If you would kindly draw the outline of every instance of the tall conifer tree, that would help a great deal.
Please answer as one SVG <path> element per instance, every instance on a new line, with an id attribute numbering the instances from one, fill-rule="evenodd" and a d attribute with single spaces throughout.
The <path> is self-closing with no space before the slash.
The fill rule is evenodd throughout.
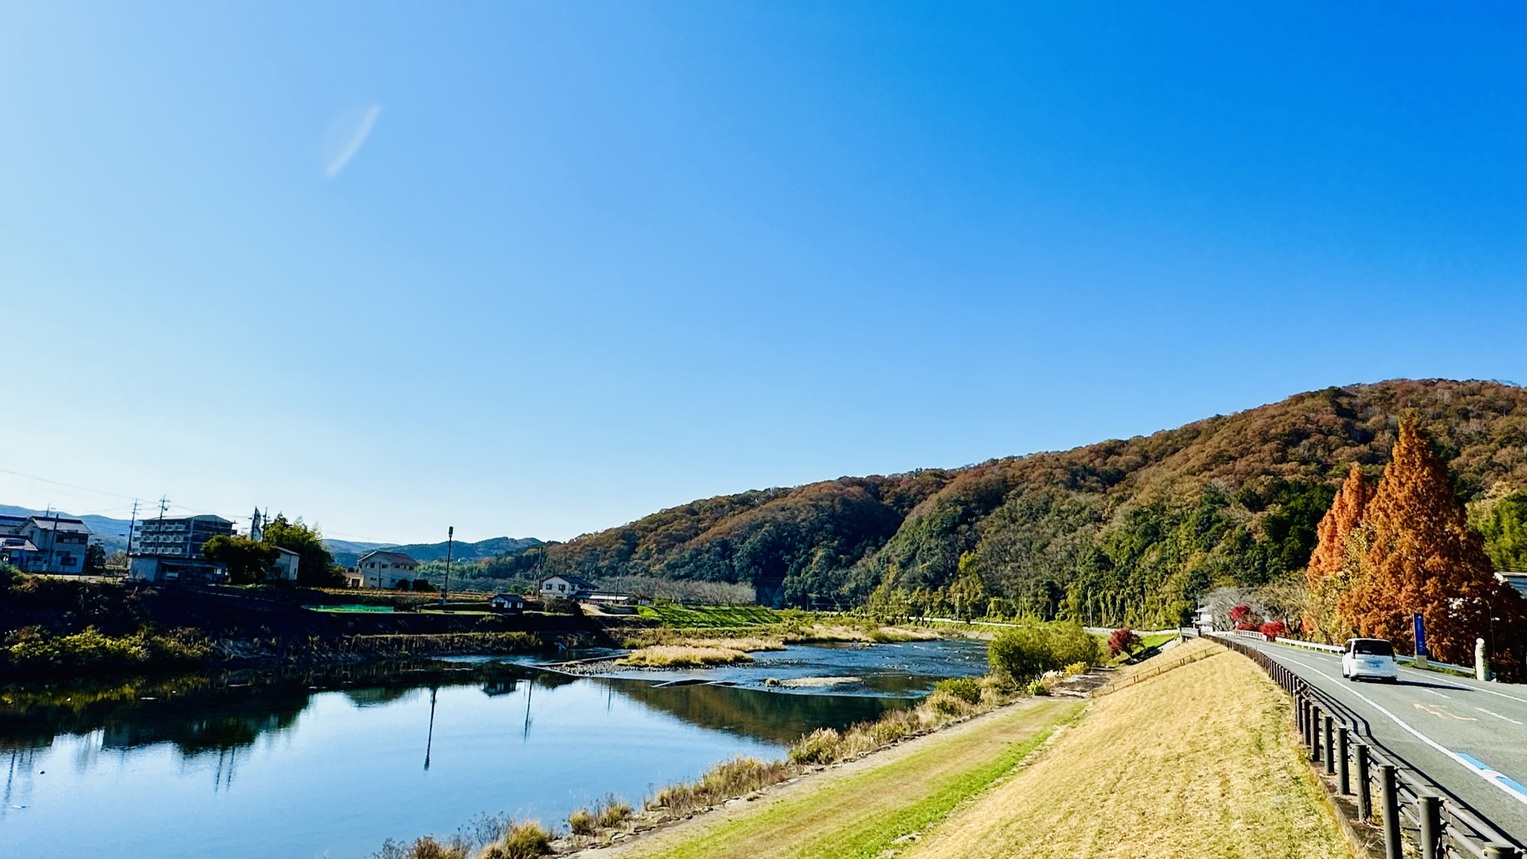
<path id="1" fill-rule="evenodd" d="M 1349 630 L 1336 610 L 1338 597 L 1350 586 L 1351 573 L 1355 571 L 1350 543 L 1353 532 L 1361 522 L 1370 494 L 1360 466 L 1354 463 L 1349 470 L 1349 474 L 1317 528 L 1317 543 L 1306 571 L 1307 583 L 1306 610 L 1304 616 L 1304 633 L 1330 642 L 1345 638 Z"/>
<path id="2" fill-rule="evenodd" d="M 1490 636 L 1492 609 L 1510 629 L 1520 629 L 1521 598 L 1495 579 L 1480 537 L 1467 529 L 1465 509 L 1456 495 L 1445 466 L 1421 434 L 1413 417 L 1402 419 L 1392 457 L 1362 519 L 1367 538 L 1359 572 L 1351 587 L 1337 600 L 1341 616 L 1359 635 L 1390 639 L 1401 651 L 1414 648 L 1411 615 L 1418 612 L 1425 620 L 1429 651 L 1439 661 L 1472 664 L 1475 639 Z M 1505 642 L 1497 639 L 1497 653 L 1507 661 Z"/>

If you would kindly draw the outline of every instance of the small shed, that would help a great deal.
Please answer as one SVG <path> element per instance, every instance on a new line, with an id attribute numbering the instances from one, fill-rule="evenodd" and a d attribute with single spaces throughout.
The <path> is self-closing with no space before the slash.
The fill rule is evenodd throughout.
<path id="1" fill-rule="evenodd" d="M 497 594 L 488 599 L 491 610 L 505 614 L 522 614 L 525 608 L 526 602 L 524 597 L 516 594 Z"/>

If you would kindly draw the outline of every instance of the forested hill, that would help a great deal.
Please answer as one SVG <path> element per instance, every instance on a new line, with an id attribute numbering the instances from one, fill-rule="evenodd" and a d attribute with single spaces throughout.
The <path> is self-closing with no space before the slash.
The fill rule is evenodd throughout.
<path id="1" fill-rule="evenodd" d="M 973 584 L 1017 611 L 1103 623 L 1151 626 L 1176 623 L 1183 608 L 1204 591 L 1220 584 L 1258 585 L 1284 580 L 1303 570 L 1314 544 L 1314 530 L 1351 462 L 1358 462 L 1375 481 L 1389 456 L 1400 414 L 1413 412 L 1451 466 L 1463 497 L 1478 504 L 1527 487 L 1527 390 L 1497 382 L 1398 381 L 1314 391 L 1230 416 L 1218 416 L 1145 437 L 1108 441 L 1072 450 L 996 460 L 965 468 L 837 480 L 708 499 L 655 513 L 633 523 L 547 548 L 547 568 L 597 577 L 638 575 L 754 583 L 763 602 L 808 606 L 861 604 L 878 585 L 911 593 Z"/>

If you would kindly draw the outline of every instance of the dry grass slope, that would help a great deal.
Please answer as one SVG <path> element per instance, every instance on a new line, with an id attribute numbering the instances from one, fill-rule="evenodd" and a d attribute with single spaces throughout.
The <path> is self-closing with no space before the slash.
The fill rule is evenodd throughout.
<path id="1" fill-rule="evenodd" d="M 905 859 L 1015 859 L 1019 857 L 1246 857 L 1250 859 L 1333 859 L 1351 856 L 1295 745 L 1286 698 L 1248 661 L 1226 650 L 1098 700 L 1085 718 L 1033 765 L 947 818 L 902 855 Z M 1176 660 L 1190 651 L 1179 648 L 1166 656 Z M 1218 647 L 1207 642 L 1193 642 L 1189 648 Z"/>

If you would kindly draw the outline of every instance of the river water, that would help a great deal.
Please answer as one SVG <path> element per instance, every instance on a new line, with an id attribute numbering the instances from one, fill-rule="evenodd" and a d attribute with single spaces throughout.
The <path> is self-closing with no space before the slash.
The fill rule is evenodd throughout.
<path id="1" fill-rule="evenodd" d="M 779 757 L 796 736 L 820 726 L 841 727 L 911 703 L 941 677 L 979 675 L 986 665 L 983 643 L 943 641 L 854 647 L 799 647 L 756 655 L 752 666 L 680 672 L 619 672 L 599 677 L 571 677 L 539 670 L 531 659 L 470 658 L 381 669 L 204 675 L 123 683 L 10 687 L 0 692 L 0 858 L 219 857 L 223 859 L 360 859 L 374 853 L 385 839 L 450 834 L 480 814 L 512 813 L 556 826 L 573 810 L 613 793 L 635 804 L 662 785 L 691 779 L 732 755 Z"/>

